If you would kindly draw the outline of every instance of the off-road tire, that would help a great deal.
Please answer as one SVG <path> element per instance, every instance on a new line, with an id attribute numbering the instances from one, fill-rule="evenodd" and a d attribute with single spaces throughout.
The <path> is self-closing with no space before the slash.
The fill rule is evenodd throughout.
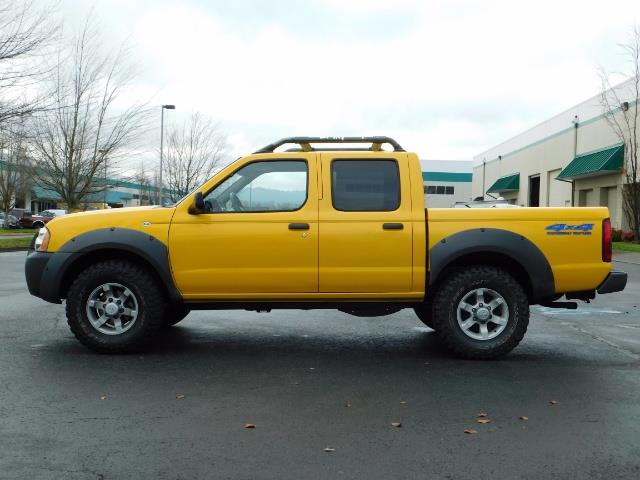
<path id="1" fill-rule="evenodd" d="M 66 314 L 69 327 L 77 339 L 88 348 L 99 353 L 129 353 L 139 350 L 163 325 L 166 306 L 162 289 L 155 277 L 143 267 L 131 262 L 115 260 L 107 260 L 93 265 L 81 272 L 74 280 L 69 289 L 66 302 Z M 86 310 L 86 304 L 89 296 L 95 288 L 107 282 L 116 282 L 128 287 L 138 300 L 138 316 L 132 328 L 118 335 L 107 335 L 95 329 L 89 321 Z"/>
<path id="2" fill-rule="evenodd" d="M 430 299 L 424 301 L 420 306 L 414 307 L 414 311 L 419 319 L 428 327 L 435 330 L 433 322 L 433 306 Z"/>
<path id="3" fill-rule="evenodd" d="M 185 306 L 179 305 L 173 305 L 168 307 L 166 313 L 165 312 L 164 325 L 166 327 L 170 327 L 180 322 L 189 314 L 191 310 Z"/>
<path id="4" fill-rule="evenodd" d="M 493 359 L 507 354 L 519 344 L 527 330 L 529 319 L 529 304 L 527 296 L 521 284 L 508 271 L 494 266 L 476 265 L 452 271 L 437 287 L 433 299 L 433 324 L 445 346 L 457 356 L 468 359 Z M 457 316 L 458 304 L 467 293 L 478 288 L 487 288 L 499 293 L 505 300 L 509 310 L 509 317 L 505 328 L 498 336 L 489 340 L 476 340 L 466 335 L 458 323 Z"/>

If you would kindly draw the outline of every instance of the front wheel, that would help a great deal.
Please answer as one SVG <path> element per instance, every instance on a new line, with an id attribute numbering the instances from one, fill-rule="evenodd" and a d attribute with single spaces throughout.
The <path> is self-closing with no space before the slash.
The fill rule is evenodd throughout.
<path id="1" fill-rule="evenodd" d="M 521 341 L 527 329 L 529 320 L 529 305 L 527 296 L 521 284 L 508 272 L 498 267 L 488 266 L 472 266 L 462 270 L 457 270 L 449 276 L 439 285 L 434 296 L 433 319 L 434 326 L 445 344 L 450 350 L 459 356 L 470 359 L 491 359 L 504 355 L 514 349 Z"/>
<path id="2" fill-rule="evenodd" d="M 77 276 L 70 287 L 67 296 L 66 311 L 69 327 L 79 341 L 88 348 L 101 353 L 124 353 L 137 350 L 153 336 L 163 324 L 166 303 L 162 294 L 162 289 L 153 275 L 141 266 L 126 261 L 108 260 L 90 266 Z"/>

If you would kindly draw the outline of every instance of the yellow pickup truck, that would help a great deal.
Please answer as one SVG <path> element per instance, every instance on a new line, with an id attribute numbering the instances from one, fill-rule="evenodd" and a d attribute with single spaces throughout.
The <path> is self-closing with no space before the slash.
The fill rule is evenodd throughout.
<path id="1" fill-rule="evenodd" d="M 56 218 L 39 231 L 25 265 L 29 292 L 51 303 L 65 302 L 69 326 L 79 341 L 95 351 L 113 353 L 133 351 L 149 340 L 157 330 L 180 322 L 192 309 L 337 309 L 358 316 L 384 316 L 411 307 L 453 353 L 466 358 L 495 358 L 516 348 L 527 330 L 530 304 L 576 309 L 575 299 L 588 301 L 601 294 L 624 290 L 628 275 L 611 269 L 611 227 L 606 208 L 425 209 L 422 172 L 417 154 L 405 152 L 395 140 L 387 137 L 354 137 L 338 138 L 294 137 L 280 140 L 229 165 L 171 207 L 139 207 L 79 213 Z"/>

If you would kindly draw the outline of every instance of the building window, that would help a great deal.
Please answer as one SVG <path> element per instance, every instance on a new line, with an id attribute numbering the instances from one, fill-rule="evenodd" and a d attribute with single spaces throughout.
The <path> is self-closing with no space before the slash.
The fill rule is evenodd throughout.
<path id="1" fill-rule="evenodd" d="M 135 200 L 138 200 L 140 197 L 140 195 L 138 194 L 132 194 L 132 198 Z"/>
<path id="2" fill-rule="evenodd" d="M 453 186 L 434 185 L 424 186 L 424 191 L 426 194 L 445 195 L 454 195 L 455 191 L 455 187 Z"/>

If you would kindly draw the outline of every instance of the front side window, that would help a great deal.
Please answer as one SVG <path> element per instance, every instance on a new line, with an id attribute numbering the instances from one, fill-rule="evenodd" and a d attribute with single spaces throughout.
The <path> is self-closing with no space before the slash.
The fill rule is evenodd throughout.
<path id="1" fill-rule="evenodd" d="M 278 161 L 260 161 L 251 163 L 241 168 L 219 184 L 205 196 L 205 211 L 209 213 L 226 212 L 273 212 L 294 211 L 299 209 L 305 204 L 307 197 L 308 173 L 307 163 L 302 160 L 280 160 Z"/>
<path id="2" fill-rule="evenodd" d="M 393 160 L 334 160 L 331 165 L 332 185 L 332 195 L 333 205 L 336 210 L 347 211 L 392 211 L 398 209 L 400 205 L 400 182 L 397 162 Z"/>

